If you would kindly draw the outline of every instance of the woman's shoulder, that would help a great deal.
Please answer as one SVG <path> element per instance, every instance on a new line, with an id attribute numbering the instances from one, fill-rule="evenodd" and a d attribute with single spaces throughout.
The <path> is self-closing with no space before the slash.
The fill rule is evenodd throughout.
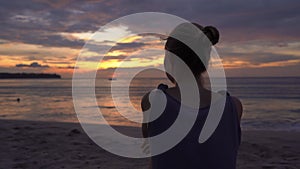
<path id="1" fill-rule="evenodd" d="M 234 104 L 236 108 L 238 115 L 239 119 L 241 119 L 243 113 L 243 109 L 242 102 L 238 98 L 234 96 L 230 96 L 232 101 L 233 101 Z"/>
<path id="2" fill-rule="evenodd" d="M 147 93 L 142 97 L 141 103 L 141 107 L 143 111 L 145 111 L 149 109 L 151 104 L 150 105 L 149 96 L 151 92 L 151 91 Z M 168 89 L 168 85 L 162 84 L 162 83 L 158 85 L 157 88 L 159 90 L 164 91 Z"/>

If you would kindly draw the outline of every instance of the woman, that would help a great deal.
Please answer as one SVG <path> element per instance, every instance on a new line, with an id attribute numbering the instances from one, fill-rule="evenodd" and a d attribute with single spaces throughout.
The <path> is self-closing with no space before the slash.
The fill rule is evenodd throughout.
<path id="1" fill-rule="evenodd" d="M 174 86 L 169 88 L 168 86 L 161 84 L 158 87 L 159 90 L 163 91 L 167 99 L 167 103 L 164 112 L 158 118 L 151 122 L 143 124 L 142 128 L 144 137 L 151 137 L 162 133 L 170 127 L 176 119 L 181 105 L 182 105 L 179 87 L 179 83 L 183 81 L 185 74 L 180 70 L 180 66 L 175 65 L 170 54 L 174 54 L 182 60 L 189 68 L 197 82 L 200 99 L 199 108 L 196 120 L 192 128 L 183 140 L 171 149 L 161 154 L 155 156 L 151 158 L 151 168 L 156 169 L 232 169 L 236 168 L 236 159 L 241 136 L 240 125 L 240 121 L 243 109 L 240 101 L 236 97 L 230 96 L 227 92 L 224 111 L 220 121 L 214 132 L 208 140 L 203 143 L 199 143 L 198 139 L 208 113 L 209 108 L 213 106 L 212 99 L 212 95 L 221 95 L 206 89 L 203 85 L 203 81 L 202 74 L 206 72 L 210 57 L 211 46 L 217 44 L 219 40 L 219 33 L 217 29 L 211 26 L 203 27 L 198 24 L 192 22 L 193 26 L 200 30 L 205 37 L 198 35 L 187 29 L 191 23 L 183 23 L 175 28 L 170 35 L 183 35 L 190 41 L 197 44 L 201 50 L 198 51 L 199 56 L 185 44 L 172 36 L 167 38 L 165 48 L 166 52 L 165 61 L 165 65 L 166 69 L 171 70 L 174 77 L 167 73 L 167 76 Z M 144 112 L 150 108 L 149 97 L 149 93 L 142 98 L 141 108 Z M 205 43 L 206 38 L 211 43 Z"/>

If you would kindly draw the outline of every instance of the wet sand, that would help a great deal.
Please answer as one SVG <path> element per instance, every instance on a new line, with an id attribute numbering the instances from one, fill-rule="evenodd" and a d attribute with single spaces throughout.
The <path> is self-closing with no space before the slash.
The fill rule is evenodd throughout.
<path id="1" fill-rule="evenodd" d="M 41 168 L 45 169 L 62 168 L 73 169 L 77 168 L 92 169 L 144 169 L 148 167 L 149 159 L 133 159 L 116 156 L 98 147 L 83 131 L 78 123 L 44 122 L 14 120 L 0 120 L 0 169 L 19 168 Z M 300 168 L 300 132 L 274 131 L 243 131 L 242 142 L 239 153 L 237 168 L 242 169 L 296 169 Z M 132 127 L 123 127 L 121 126 L 116 128 L 131 135 L 140 135 L 140 129 Z"/>

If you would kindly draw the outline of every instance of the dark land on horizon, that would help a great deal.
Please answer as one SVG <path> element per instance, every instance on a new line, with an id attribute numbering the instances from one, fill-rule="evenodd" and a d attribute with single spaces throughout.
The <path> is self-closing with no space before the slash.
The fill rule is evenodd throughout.
<path id="1" fill-rule="evenodd" d="M 0 79 L 39 79 L 43 78 L 48 79 L 60 79 L 61 77 L 60 75 L 56 74 L 39 73 L 0 73 Z"/>

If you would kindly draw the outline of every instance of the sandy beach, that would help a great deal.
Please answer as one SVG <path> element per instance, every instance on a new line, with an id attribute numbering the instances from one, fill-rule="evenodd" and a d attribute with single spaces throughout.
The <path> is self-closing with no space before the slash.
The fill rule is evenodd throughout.
<path id="1" fill-rule="evenodd" d="M 60 168 L 76 168 L 95 169 L 99 168 L 104 169 L 141 169 L 147 168 L 149 159 L 132 159 L 116 156 L 98 147 L 83 131 L 78 123 L 45 122 L 13 120 L 0 120 L 0 127 L 1 131 L 0 138 L 1 142 L 0 147 L 0 169 L 19 168 L 41 168 L 45 169 Z M 239 153 L 237 168 L 242 169 L 296 169 L 300 168 L 300 147 L 299 143 L 300 139 L 300 132 L 274 131 L 243 131 L 242 142 Z M 140 135 L 138 128 L 120 126 L 116 128 L 132 135 Z"/>

